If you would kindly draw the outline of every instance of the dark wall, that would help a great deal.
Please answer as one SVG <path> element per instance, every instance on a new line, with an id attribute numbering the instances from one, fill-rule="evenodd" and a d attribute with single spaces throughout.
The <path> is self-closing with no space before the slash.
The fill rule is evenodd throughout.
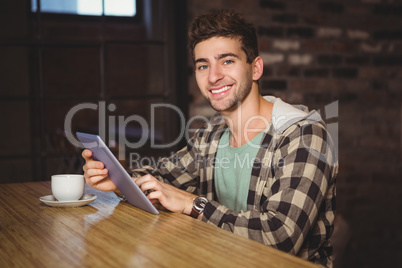
<path id="1" fill-rule="evenodd" d="M 96 105 L 96 109 L 84 108 L 73 114 L 71 122 L 71 132 L 83 131 L 97 134 L 103 132 L 107 142 L 111 139 L 120 117 L 141 116 L 150 128 L 152 115 L 151 105 L 161 103 L 178 104 L 178 96 L 183 90 L 187 77 L 178 77 L 176 71 L 176 47 L 183 47 L 185 36 L 176 39 L 176 25 L 183 25 L 183 16 L 176 16 L 175 5 L 184 1 L 170 2 L 158 0 L 146 1 L 138 0 L 138 16 L 134 19 L 31 13 L 29 0 L 3 1 L 0 10 L 0 166 L 2 172 L 0 182 L 14 182 L 50 179 L 50 174 L 65 173 L 82 173 L 83 160 L 80 155 L 81 149 L 72 145 L 66 137 L 69 111 L 87 104 Z M 157 113 L 155 117 L 155 129 L 160 143 L 168 142 L 178 136 L 177 117 L 171 111 Z M 125 149 L 125 160 L 129 159 L 131 150 L 143 156 L 155 157 L 168 154 L 167 150 L 151 150 L 149 142 L 137 150 Z M 132 143 L 137 142 L 142 134 L 142 126 L 133 120 L 124 128 Z M 118 155 L 120 149 L 112 142 L 111 146 Z M 130 163 L 121 161 L 129 167 Z M 181 54 L 179 60 L 183 61 Z"/>
<path id="2" fill-rule="evenodd" d="M 256 26 L 259 38 L 260 53 L 265 63 L 263 76 L 260 82 L 262 93 L 275 95 L 289 102 L 306 104 L 312 109 L 319 109 L 332 127 L 338 126 L 340 168 L 337 183 L 337 211 L 346 221 L 352 233 L 341 267 L 393 267 L 401 262 L 402 242 L 402 217 L 399 212 L 402 206 L 401 152 L 401 126 L 402 102 L 401 98 L 402 78 L 402 5 L 401 1 L 363 0 L 311 1 L 288 0 L 284 1 L 262 0 L 243 1 L 238 0 L 205 1 L 199 0 L 188 0 L 189 20 L 211 8 L 229 8 L 241 12 Z M 191 76 L 190 91 L 194 100 L 190 107 L 190 114 L 210 113 L 208 106 L 198 92 L 193 76 Z M 324 113 L 326 106 L 338 100 L 338 113 L 330 115 Z"/>

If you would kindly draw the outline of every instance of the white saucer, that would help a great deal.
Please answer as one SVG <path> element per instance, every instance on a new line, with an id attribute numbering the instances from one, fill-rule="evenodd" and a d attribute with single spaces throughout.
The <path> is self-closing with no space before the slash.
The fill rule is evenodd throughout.
<path id="1" fill-rule="evenodd" d="M 78 207 L 83 206 L 94 201 L 97 197 L 96 195 L 90 194 L 84 194 L 81 198 L 81 199 L 74 201 L 61 201 L 56 200 L 54 196 L 52 195 L 43 196 L 39 198 L 42 202 L 50 206 L 55 207 Z"/>

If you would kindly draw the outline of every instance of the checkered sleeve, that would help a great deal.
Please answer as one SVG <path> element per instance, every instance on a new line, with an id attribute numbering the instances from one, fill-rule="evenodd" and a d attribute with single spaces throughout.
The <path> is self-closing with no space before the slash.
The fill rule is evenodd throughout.
<path id="1" fill-rule="evenodd" d="M 149 174 L 153 175 L 154 177 L 163 182 L 174 186 L 180 189 L 193 193 L 196 191 L 199 180 L 199 177 L 197 163 L 197 159 L 199 159 L 199 151 L 197 146 L 199 133 L 197 132 L 192 139 L 190 139 L 185 147 L 169 157 L 163 158 L 154 166 L 146 166 L 136 169 L 130 171 L 134 177 L 140 177 Z"/>
<path id="2" fill-rule="evenodd" d="M 325 201 L 326 194 L 333 178 L 334 159 L 333 154 L 333 147 L 330 143 L 330 139 L 324 126 L 319 123 L 303 121 L 292 126 L 277 138 L 274 146 L 271 166 L 268 173 L 260 174 L 260 181 L 264 181 L 261 197 L 256 207 L 252 210 L 238 212 L 232 211 L 215 201 L 210 201 L 204 211 L 203 220 L 240 235 L 293 254 L 297 254 L 316 221 Z"/>

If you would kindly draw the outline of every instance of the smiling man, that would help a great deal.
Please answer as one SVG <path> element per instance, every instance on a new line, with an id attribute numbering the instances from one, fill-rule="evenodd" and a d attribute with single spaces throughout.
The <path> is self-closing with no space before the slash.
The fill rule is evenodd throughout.
<path id="1" fill-rule="evenodd" d="M 215 110 L 223 112 L 226 110 L 233 109 L 239 102 L 242 103 L 253 89 L 258 92 L 258 86 L 253 85 L 253 80 L 257 81 L 262 73 L 261 58 L 257 58 L 251 64 L 247 63 L 246 53 L 242 50 L 238 39 L 231 39 L 220 37 L 213 37 L 197 44 L 195 51 L 195 55 L 196 79 L 202 93 L 210 103 Z"/>
<path id="2" fill-rule="evenodd" d="M 254 27 L 233 11 L 221 10 L 198 17 L 193 23 L 189 32 L 190 47 L 195 67 L 195 76 L 201 92 L 218 113 L 188 141 L 188 145 L 174 155 L 161 161 L 157 166 L 147 166 L 133 171 L 133 179 L 144 192 L 151 190 L 147 197 L 154 203 L 160 203 L 170 211 L 186 214 L 237 234 L 326 266 L 332 266 L 331 254 L 332 250 L 329 240 L 333 230 L 336 191 L 335 182 L 338 167 L 333 145 L 324 123 L 316 111 L 308 112 L 305 106 L 292 106 L 273 96 L 261 96 L 258 81 L 263 72 L 263 61 L 258 55 L 257 39 Z M 87 183 L 96 189 L 118 191 L 116 187 L 108 177 L 108 172 L 102 163 L 93 160 L 91 151 L 85 150 L 82 155 L 86 161 L 84 168 Z"/>

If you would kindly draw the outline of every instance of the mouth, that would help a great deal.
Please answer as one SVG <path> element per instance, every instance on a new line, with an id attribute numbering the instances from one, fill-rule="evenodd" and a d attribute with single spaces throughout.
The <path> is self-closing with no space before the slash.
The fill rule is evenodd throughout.
<path id="1" fill-rule="evenodd" d="M 211 89 L 209 90 L 212 94 L 216 95 L 217 94 L 223 95 L 225 93 L 230 89 L 233 87 L 230 85 L 227 86 L 224 86 L 220 88 L 215 89 Z"/>

